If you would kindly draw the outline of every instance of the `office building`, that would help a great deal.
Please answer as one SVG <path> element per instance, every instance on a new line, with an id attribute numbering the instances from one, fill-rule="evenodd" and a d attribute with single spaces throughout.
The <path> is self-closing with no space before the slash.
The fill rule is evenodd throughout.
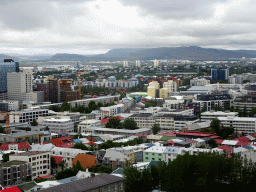
<path id="1" fill-rule="evenodd" d="M 62 119 L 53 118 L 49 119 L 45 119 L 41 122 L 38 124 L 42 126 L 46 126 L 48 127 L 50 132 L 53 133 L 58 133 L 65 132 L 67 133 L 74 132 L 74 121 L 73 123 L 71 119 Z"/>
<path id="2" fill-rule="evenodd" d="M 229 71 L 228 67 L 227 69 L 218 68 L 214 69 L 212 67 L 211 72 L 212 81 L 213 80 L 215 81 L 220 80 L 227 80 L 229 77 Z"/>
<path id="3" fill-rule="evenodd" d="M 123 65 L 124 69 L 126 67 L 128 67 L 128 61 L 123 61 Z"/>
<path id="4" fill-rule="evenodd" d="M 4 100 L 0 101 L 0 111 L 15 111 L 19 110 L 19 103 L 18 101 L 8 100 Z"/>
<path id="5" fill-rule="evenodd" d="M 11 59 L 5 59 L 4 62 L 0 63 L 0 90 L 7 90 L 7 74 L 10 73 L 15 72 L 19 72 L 19 63 L 17 62 L 15 62 Z"/>
<path id="6" fill-rule="evenodd" d="M 195 86 L 204 86 L 210 84 L 210 80 L 209 80 L 202 78 L 194 78 L 190 80 L 190 87 Z"/>
<path id="7" fill-rule="evenodd" d="M 11 100 L 15 100 L 19 101 L 20 106 L 23 102 L 24 101 L 32 101 L 36 103 L 40 103 L 43 102 L 44 97 L 44 93 L 39 91 L 40 92 L 33 92 L 32 85 L 32 72 L 31 70 L 27 70 L 23 72 L 16 72 L 8 73 L 7 76 L 7 83 L 8 99 Z"/>
<path id="8" fill-rule="evenodd" d="M 159 60 L 155 60 L 153 61 L 154 63 L 154 68 L 157 68 L 159 65 Z"/>
<path id="9" fill-rule="evenodd" d="M 52 103 L 57 103 L 61 101 L 60 98 L 60 83 L 58 79 L 50 79 L 49 82 L 49 101 Z"/>
<path id="10" fill-rule="evenodd" d="M 140 60 L 136 60 L 135 63 L 136 67 L 139 68 L 141 67 L 141 61 Z"/>

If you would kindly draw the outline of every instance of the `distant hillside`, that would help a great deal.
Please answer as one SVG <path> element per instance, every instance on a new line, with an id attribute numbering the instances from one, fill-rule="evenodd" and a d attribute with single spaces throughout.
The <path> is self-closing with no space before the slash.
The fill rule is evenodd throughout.
<path id="1" fill-rule="evenodd" d="M 156 48 L 138 49 L 134 48 L 120 49 L 115 49 L 111 50 L 104 54 L 87 56 L 74 54 L 56 54 L 49 60 L 62 61 L 104 61 L 125 60 L 142 60 L 165 59 L 173 59 L 196 60 L 227 60 L 231 58 L 239 58 L 243 57 L 250 58 L 256 58 L 256 51 L 252 50 L 230 50 L 218 49 L 204 48 L 193 46 L 188 47 L 168 47 Z"/>
<path id="2" fill-rule="evenodd" d="M 13 59 L 16 63 L 16 61 L 20 61 L 19 60 L 17 57 L 13 56 L 6 55 L 4 54 L 0 54 L 0 62 L 4 62 L 4 59 Z"/>
<path id="3" fill-rule="evenodd" d="M 50 60 L 57 61 L 81 61 L 86 60 L 86 56 L 82 55 L 74 54 L 68 54 L 64 53 L 62 54 L 56 54 L 51 57 Z"/>

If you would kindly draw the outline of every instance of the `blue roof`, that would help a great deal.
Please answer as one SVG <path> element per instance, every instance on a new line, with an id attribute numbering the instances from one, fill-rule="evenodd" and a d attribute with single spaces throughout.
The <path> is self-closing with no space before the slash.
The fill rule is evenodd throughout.
<path id="1" fill-rule="evenodd" d="M 250 149 L 255 149 L 253 147 L 246 145 L 248 146 L 243 146 L 243 148 L 245 148 L 249 150 Z"/>
<path id="2" fill-rule="evenodd" d="M 145 143 L 146 146 L 151 147 L 155 145 L 151 143 Z"/>
<path id="3" fill-rule="evenodd" d="M 74 139 L 72 140 L 76 143 L 82 143 L 82 140 L 78 139 Z"/>
<path id="4" fill-rule="evenodd" d="M 58 180 L 58 182 L 63 184 L 75 181 L 79 180 L 80 179 L 76 176 L 72 176 L 74 177 L 65 178 L 65 179 Z"/>

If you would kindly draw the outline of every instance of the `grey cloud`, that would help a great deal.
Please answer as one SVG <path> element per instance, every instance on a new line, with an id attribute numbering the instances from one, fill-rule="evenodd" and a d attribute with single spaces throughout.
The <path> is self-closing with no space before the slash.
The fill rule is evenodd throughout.
<path id="1" fill-rule="evenodd" d="M 176 19 L 197 18 L 204 18 L 209 17 L 213 15 L 215 10 L 214 5 L 219 2 L 225 2 L 228 0 L 221 0 L 217 1 L 211 0 L 156 0 L 120 0 L 121 3 L 128 6 L 139 6 L 139 7 L 144 14 L 152 14 L 165 19 Z"/>

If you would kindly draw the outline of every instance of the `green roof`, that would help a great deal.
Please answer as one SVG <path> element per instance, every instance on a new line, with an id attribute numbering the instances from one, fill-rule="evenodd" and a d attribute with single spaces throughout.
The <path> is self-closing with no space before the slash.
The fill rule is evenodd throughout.
<path id="1" fill-rule="evenodd" d="M 9 167 L 13 165 L 19 165 L 27 163 L 28 162 L 22 161 L 11 161 L 7 162 L 0 164 L 0 167 Z"/>
<path id="2" fill-rule="evenodd" d="M 22 184 L 17 185 L 17 187 L 21 190 L 27 190 L 31 189 L 36 186 L 38 185 L 33 181 L 33 182 L 22 183 Z"/>
<path id="3" fill-rule="evenodd" d="M 124 173 L 123 174 L 124 170 L 123 168 L 119 168 L 117 169 L 111 173 L 114 174 L 119 174 L 123 175 Z"/>
<path id="4" fill-rule="evenodd" d="M 167 141 L 175 138 L 175 136 L 169 136 L 166 135 L 162 136 L 160 140 L 163 141 Z"/>

